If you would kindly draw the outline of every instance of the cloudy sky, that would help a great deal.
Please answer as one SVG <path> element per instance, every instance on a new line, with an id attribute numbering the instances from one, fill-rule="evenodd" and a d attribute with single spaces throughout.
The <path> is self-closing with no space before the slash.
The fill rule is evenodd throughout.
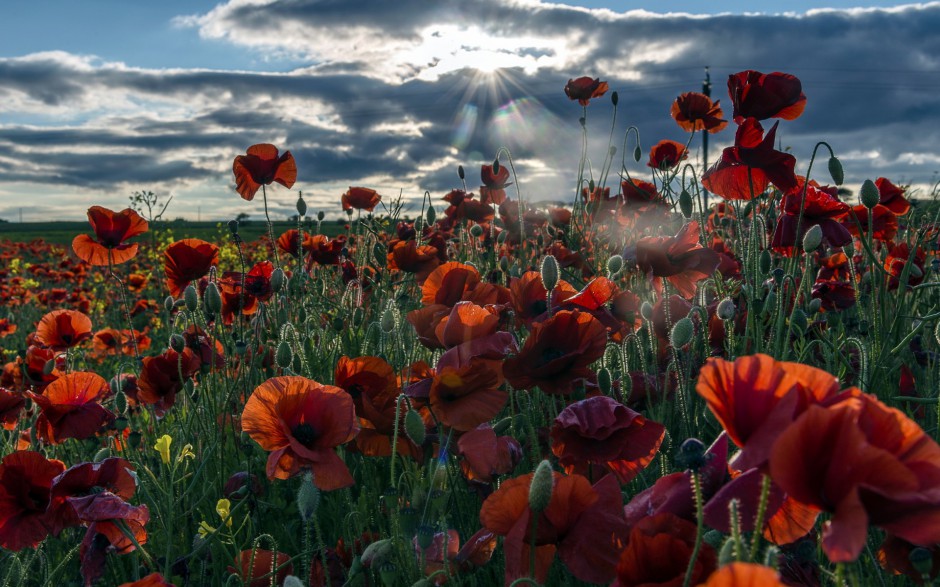
<path id="1" fill-rule="evenodd" d="M 463 163 L 471 186 L 476 185 L 479 166 L 504 146 L 512 152 L 521 190 L 532 199 L 571 199 L 576 179 L 581 108 L 562 93 L 566 80 L 583 75 L 603 78 L 621 95 L 614 140 L 619 145 L 628 126 L 638 126 L 644 153 L 659 139 L 687 139 L 669 117 L 670 104 L 679 93 L 700 90 L 705 66 L 710 66 L 714 92 L 730 114 L 726 85 L 728 74 L 747 69 L 790 72 L 801 78 L 809 102 L 801 119 L 782 123 L 777 138 L 797 156 L 801 173 L 817 140 L 829 141 L 844 164 L 848 185 L 879 176 L 924 187 L 932 183 L 940 164 L 940 2 L 904 4 L 858 0 L 763 2 L 661 1 L 655 4 L 612 0 L 583 0 L 560 4 L 534 0 L 172 0 L 130 3 L 123 0 L 5 0 L 0 48 L 0 218 L 32 220 L 81 219 L 90 204 L 124 207 L 132 190 L 149 190 L 174 197 L 168 216 L 223 220 L 243 211 L 259 218 L 261 202 L 243 202 L 233 190 L 232 159 L 252 144 L 266 141 L 293 152 L 299 168 L 298 183 L 313 211 L 339 212 L 339 197 L 350 184 L 372 187 L 389 198 L 401 195 L 415 200 L 428 189 L 436 200 L 459 182 L 455 168 Z M 605 97 L 588 107 L 589 153 L 598 168 L 606 150 L 613 106 Z M 274 216 L 292 214 L 296 194 L 280 188 L 270 193 Z M 712 138 L 711 160 L 733 136 L 732 129 Z"/>

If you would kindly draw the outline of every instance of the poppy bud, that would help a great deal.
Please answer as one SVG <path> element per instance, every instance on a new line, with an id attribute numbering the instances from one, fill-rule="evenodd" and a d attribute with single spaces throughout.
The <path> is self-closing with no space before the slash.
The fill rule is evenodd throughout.
<path id="1" fill-rule="evenodd" d="M 424 550 L 428 548 L 433 544 L 434 530 L 432 526 L 425 524 L 417 526 L 417 540 L 418 546 Z"/>
<path id="2" fill-rule="evenodd" d="M 498 175 L 500 170 L 500 164 L 498 158 L 496 158 L 493 163 L 492 165 L 492 169 L 494 176 Z"/>
<path id="3" fill-rule="evenodd" d="M 386 334 L 390 334 L 395 331 L 397 324 L 396 308 L 390 303 L 382 313 L 380 324 L 382 331 Z"/>
<path id="4" fill-rule="evenodd" d="M 645 320 L 650 321 L 653 319 L 653 306 L 648 301 L 644 301 L 640 307 L 640 314 Z"/>
<path id="5" fill-rule="evenodd" d="M 280 292 L 284 285 L 285 279 L 285 275 L 283 270 L 279 267 L 274 269 L 271 278 L 271 285 L 272 289 L 275 293 Z"/>
<path id="6" fill-rule="evenodd" d="M 95 454 L 93 458 L 93 462 L 100 462 L 110 457 L 111 455 L 111 450 L 108 446 L 100 450 Z"/>
<path id="7" fill-rule="evenodd" d="M 588 189 L 591 194 L 595 191 L 595 183 L 593 179 L 588 181 Z"/>
<path id="8" fill-rule="evenodd" d="M 186 308 L 190 312 L 195 312 L 198 308 L 198 294 L 195 287 L 192 285 L 188 285 L 184 291 L 184 299 Z"/>
<path id="9" fill-rule="evenodd" d="M 322 210 L 317 212 L 317 219 L 318 221 L 322 221 L 324 219 L 325 215 L 325 214 Z"/>
<path id="10" fill-rule="evenodd" d="M 418 511 L 415 507 L 407 506 L 401 509 L 399 513 L 399 517 L 402 531 L 406 537 L 413 537 L 417 531 Z"/>
<path id="11" fill-rule="evenodd" d="M 364 318 L 364 311 L 362 307 L 356 307 L 352 313 L 352 323 L 355 327 L 361 325 Z"/>
<path id="12" fill-rule="evenodd" d="M 123 391 L 117 390 L 113 397 L 113 403 L 116 414 L 125 414 L 128 406 L 127 398 Z"/>
<path id="13" fill-rule="evenodd" d="M 546 255 L 543 259 L 541 265 L 541 278 L 543 286 L 547 291 L 552 292 L 557 285 L 559 280 L 559 267 L 556 258 L 552 255 Z"/>
<path id="14" fill-rule="evenodd" d="M 639 145 L 635 148 L 634 153 L 634 159 L 637 163 L 641 160 L 642 156 L 642 151 Z"/>
<path id="15" fill-rule="evenodd" d="M 43 375 L 50 375 L 55 369 L 55 359 L 49 359 L 44 363 L 43 370 Z"/>
<path id="16" fill-rule="evenodd" d="M 552 495 L 554 478 L 551 463 L 547 460 L 542 460 L 538 466 L 532 478 L 529 490 L 529 507 L 533 512 L 540 513 L 546 509 L 550 503 Z"/>
<path id="17" fill-rule="evenodd" d="M 342 332 L 345 327 L 345 322 L 341 316 L 335 316 L 332 321 L 332 325 L 333 329 L 337 332 Z"/>
<path id="18" fill-rule="evenodd" d="M 842 165 L 838 158 L 831 156 L 828 162 L 828 166 L 829 172 L 834 182 L 837 186 L 842 184 L 844 180 L 844 173 Z"/>
<path id="19" fill-rule="evenodd" d="M 910 264 L 910 277 L 914 279 L 918 279 L 923 277 L 923 271 L 918 265 L 914 264 Z"/>
<path id="20" fill-rule="evenodd" d="M 236 220 L 232 220 L 227 223 L 228 228 L 233 236 L 237 236 L 239 228 L 239 222 Z"/>
<path id="21" fill-rule="evenodd" d="M 608 275 L 612 277 L 619 273 L 623 269 L 624 261 L 622 256 L 618 255 L 613 255 L 608 259 L 607 263 L 607 267 Z"/>
<path id="22" fill-rule="evenodd" d="M 809 303 L 808 308 L 811 313 L 818 313 L 821 307 L 822 300 L 818 298 L 813 298 Z"/>
<path id="23" fill-rule="evenodd" d="M 170 336 L 169 341 L 169 347 L 175 351 L 179 353 L 183 352 L 185 345 L 185 339 L 179 334 L 174 333 Z"/>
<path id="24" fill-rule="evenodd" d="M 483 227 L 478 224 L 474 224 L 470 229 L 470 234 L 475 238 L 480 238 L 483 234 Z"/>
<path id="25" fill-rule="evenodd" d="M 926 548 L 918 546 L 912 549 L 908 555 L 908 559 L 914 569 L 920 574 L 925 577 L 929 577 L 933 569 L 933 554 Z"/>
<path id="26" fill-rule="evenodd" d="M 611 95 L 611 100 L 613 105 L 617 107 L 619 100 L 619 95 L 617 91 L 613 91 Z"/>
<path id="27" fill-rule="evenodd" d="M 802 243 L 803 249 L 806 253 L 810 253 L 816 250 L 821 244 L 823 235 L 821 227 L 818 225 L 812 225 L 804 235 Z"/>
<path id="28" fill-rule="evenodd" d="M 304 587 L 302 580 L 297 577 L 293 575 L 288 575 L 283 579 L 282 587 Z"/>
<path id="29" fill-rule="evenodd" d="M 509 271 L 509 261 L 508 257 L 501 257 L 499 260 L 499 266 L 500 270 L 504 273 L 508 273 Z"/>
<path id="30" fill-rule="evenodd" d="M 602 368 L 597 371 L 597 380 L 598 386 L 602 394 L 609 396 L 612 389 L 612 377 L 610 371 L 606 368 Z"/>
<path id="31" fill-rule="evenodd" d="M 735 548 L 736 550 L 736 543 L 734 539 L 729 537 L 720 548 L 719 555 L 719 565 L 725 565 L 736 561 Z"/>
<path id="32" fill-rule="evenodd" d="M 729 298 L 724 298 L 718 305 L 716 309 L 716 314 L 720 320 L 726 321 L 734 319 L 736 312 L 736 307 L 733 301 Z"/>
<path id="33" fill-rule="evenodd" d="M 458 165 L 458 170 L 457 168 L 458 176 L 461 180 L 465 180 L 465 173 L 464 169 L 462 165 Z"/>
<path id="34" fill-rule="evenodd" d="M 276 349 L 275 358 L 277 365 L 283 369 L 288 368 L 291 364 L 293 360 L 293 352 L 287 341 L 281 339 Z"/>
<path id="35" fill-rule="evenodd" d="M 866 208 L 871 209 L 880 203 L 880 194 L 878 189 L 874 182 L 867 178 L 863 183 L 860 190 L 860 201 Z"/>
<path id="36" fill-rule="evenodd" d="M 303 199 L 301 194 L 297 199 L 296 207 L 298 214 L 301 218 L 305 216 L 308 210 L 306 202 Z"/>
<path id="37" fill-rule="evenodd" d="M 772 264 L 772 257 L 770 252 L 768 249 L 764 249 L 761 253 L 759 259 L 759 269 L 762 275 L 766 275 L 770 271 Z"/>
<path id="38" fill-rule="evenodd" d="M 394 554 L 394 546 L 391 539 L 383 539 L 374 542 L 368 545 L 363 552 L 361 556 L 362 565 L 368 568 L 374 567 L 378 568 Z M 433 528 L 432 530 L 432 540 L 433 538 Z"/>
<path id="39" fill-rule="evenodd" d="M 243 356 L 247 351 L 247 343 L 242 340 L 238 340 L 235 344 L 235 351 L 236 355 Z"/>
<path id="40" fill-rule="evenodd" d="M 209 282 L 204 295 L 204 303 L 207 311 L 212 314 L 217 314 L 221 311 L 222 305 L 221 296 L 217 286 L 214 282 Z"/>
<path id="41" fill-rule="evenodd" d="M 404 427 L 406 434 L 415 444 L 419 446 L 423 445 L 426 438 L 426 431 L 424 422 L 417 411 L 411 409 L 405 414 Z"/>
<path id="42" fill-rule="evenodd" d="M 682 318 L 673 325 L 670 336 L 670 341 L 673 347 L 678 348 L 684 346 L 689 342 L 690 342 L 694 334 L 694 325 L 689 318 Z"/>
<path id="43" fill-rule="evenodd" d="M 806 331 L 808 327 L 808 321 L 805 312 L 797 308 L 793 312 L 790 319 L 790 325 L 799 332 L 802 333 Z"/>
<path id="44" fill-rule="evenodd" d="M 436 212 L 433 206 L 429 206 L 429 207 L 426 213 L 426 220 L 428 225 L 433 225 L 436 220 Z"/>
<path id="45" fill-rule="evenodd" d="M 776 546 L 770 545 L 766 550 L 764 554 L 764 558 L 763 562 L 764 566 L 770 567 L 776 569 L 779 558 L 781 555 L 780 549 Z"/>
<path id="46" fill-rule="evenodd" d="M 693 211 L 693 200 L 691 194 L 687 190 L 683 189 L 679 197 L 679 206 L 681 212 L 686 219 L 691 218 Z"/>
<path id="47" fill-rule="evenodd" d="M 698 438 L 689 438 L 680 445 L 679 453 L 676 458 L 677 462 L 682 466 L 695 472 L 704 466 L 707 460 L 707 451 L 705 445 Z"/>
<path id="48" fill-rule="evenodd" d="M 387 587 L 394 587 L 397 583 L 398 573 L 397 566 L 392 561 L 387 561 L 381 565 L 379 569 L 379 574 L 383 584 Z"/>
<path id="49" fill-rule="evenodd" d="M 139 431 L 131 431 L 128 437 L 128 442 L 132 448 L 136 449 L 140 446 L 142 438 L 142 433 Z"/>
<path id="50" fill-rule="evenodd" d="M 164 307 L 167 312 L 172 312 L 175 306 L 175 299 L 171 296 L 167 296 L 164 301 Z"/>
<path id="51" fill-rule="evenodd" d="M 310 521 L 315 514 L 319 504 L 320 497 L 320 493 L 314 482 L 312 473 L 307 472 L 302 481 L 296 497 L 298 509 L 302 519 L 305 523 Z"/>
<path id="52" fill-rule="evenodd" d="M 721 548 L 725 539 L 725 535 L 717 530 L 709 530 L 703 534 L 703 538 L 704 542 L 710 545 L 717 551 Z"/>

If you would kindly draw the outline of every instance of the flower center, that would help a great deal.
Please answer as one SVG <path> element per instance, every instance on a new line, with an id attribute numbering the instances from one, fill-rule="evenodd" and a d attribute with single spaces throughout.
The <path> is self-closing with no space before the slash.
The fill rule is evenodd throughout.
<path id="1" fill-rule="evenodd" d="M 292 436 L 303 445 L 309 447 L 316 439 L 318 435 L 315 429 L 309 424 L 303 423 L 294 427 L 291 431 Z"/>

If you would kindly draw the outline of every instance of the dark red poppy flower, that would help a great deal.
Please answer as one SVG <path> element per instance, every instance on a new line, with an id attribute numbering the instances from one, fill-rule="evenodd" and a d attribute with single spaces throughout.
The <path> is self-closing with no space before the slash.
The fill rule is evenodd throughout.
<path id="1" fill-rule="evenodd" d="M 780 576 L 774 568 L 753 563 L 739 562 L 732 562 L 720 568 L 709 576 L 707 581 L 701 583 L 699 587 L 784 587 L 789 584 L 782 581 Z"/>
<path id="2" fill-rule="evenodd" d="M 29 392 L 30 397 L 40 407 L 41 413 L 35 424 L 38 437 L 46 442 L 58 444 L 69 438 L 84 439 L 92 436 L 104 425 L 114 420 L 116 416 L 99 404 L 111 392 L 108 384 L 101 376 L 90 372 L 74 372 L 62 376 L 48 385 L 41 395 Z"/>
<path id="3" fill-rule="evenodd" d="M 510 282 L 510 293 L 512 305 L 517 317 L 528 324 L 544 314 L 548 308 L 548 293 L 542 282 L 540 273 L 535 271 L 527 271 L 519 277 L 513 277 Z M 568 296 L 576 294 L 576 290 L 564 280 L 559 280 L 556 289 L 562 291 Z"/>
<path id="4" fill-rule="evenodd" d="M 903 412 L 886 406 L 873 397 L 851 387 L 825 405 L 812 405 L 782 433 L 774 444 L 770 456 L 771 478 L 797 502 L 832 513 L 830 520 L 823 530 L 822 547 L 830 560 L 837 563 L 855 561 L 866 545 L 869 525 L 879 526 L 891 534 L 917 545 L 931 546 L 940 542 L 940 446 Z"/>
<path id="5" fill-rule="evenodd" d="M 348 191 L 343 194 L 341 199 L 343 210 L 349 210 L 353 209 L 364 210 L 371 212 L 381 200 L 381 195 L 374 190 L 369 188 L 357 187 L 349 187 Z"/>
<path id="6" fill-rule="evenodd" d="M 140 376 L 138 380 L 138 389 L 137 398 L 141 404 L 153 406 L 158 415 L 162 415 L 175 404 L 176 395 L 181 391 L 186 380 L 193 376 L 199 369 L 201 365 L 201 359 L 189 348 L 184 348 L 181 354 L 171 348 L 156 356 L 143 358 Z"/>
<path id="7" fill-rule="evenodd" d="M 25 406 L 25 397 L 23 394 L 11 391 L 0 386 L 0 425 L 7 430 L 13 430 L 16 426 L 22 411 Z"/>
<path id="8" fill-rule="evenodd" d="M 53 527 L 51 514 L 47 511 L 49 505 L 53 480 L 66 469 L 61 461 L 48 459 L 40 453 L 31 451 L 18 451 L 7 455 L 0 462 L 0 547 L 14 551 L 37 547 L 51 532 Z"/>
<path id="9" fill-rule="evenodd" d="M 290 556 L 282 552 L 273 552 L 269 550 L 258 549 L 241 551 L 235 561 L 235 567 L 228 567 L 228 571 L 233 574 L 237 574 L 243 584 L 253 587 L 268 587 L 271 583 L 271 574 L 273 568 L 275 577 L 273 582 L 277 585 L 281 585 L 287 576 L 293 574 L 293 567 Z"/>
<path id="10" fill-rule="evenodd" d="M 422 286 L 422 303 L 426 305 L 437 304 L 442 304 L 448 307 L 453 307 L 457 302 L 467 298 L 466 296 L 480 284 L 481 278 L 478 271 L 472 266 L 454 261 L 443 264 L 433 270 L 429 275 Z"/>
<path id="11" fill-rule="evenodd" d="M 647 162 L 647 166 L 654 169 L 661 170 L 671 169 L 679 165 L 679 163 L 688 157 L 688 151 L 683 143 L 670 140 L 662 140 L 651 148 L 649 161 Z"/>
<path id="12" fill-rule="evenodd" d="M 240 155 L 235 158 L 233 165 L 233 171 L 236 182 L 236 190 L 244 200 L 252 201 L 261 185 L 271 185 L 274 181 L 289 189 L 295 184 L 297 176 L 297 169 L 295 161 L 289 150 L 279 156 L 278 148 L 270 144 L 257 144 L 248 148 L 246 155 Z"/>
<path id="13" fill-rule="evenodd" d="M 593 583 L 606 583 L 614 578 L 619 554 L 627 537 L 627 527 L 623 518 L 622 504 L 619 486 L 613 476 L 606 476 L 592 487 L 589 481 L 580 475 L 564 476 L 556 472 L 549 506 L 537 515 L 529 508 L 529 495 L 533 474 L 528 474 L 503 482 L 498 490 L 487 498 L 481 507 L 480 520 L 485 529 L 504 537 L 503 550 L 505 557 L 505 579 L 507 585 L 519 577 L 534 576 L 539 583 L 545 584 L 549 568 L 556 554 L 577 579 Z M 530 570 L 530 541 L 533 525 L 533 517 L 538 515 L 535 543 L 536 551 L 536 569 Z"/>
<path id="14" fill-rule="evenodd" d="M 634 178 L 621 182 L 621 188 L 623 200 L 622 206 L 618 213 L 621 218 L 627 217 L 632 221 L 638 217 L 653 213 L 660 217 L 669 211 L 669 204 L 656 188 L 654 184 Z"/>
<path id="15" fill-rule="evenodd" d="M 884 205 L 878 204 L 871 210 L 871 238 L 881 241 L 891 241 L 897 235 L 899 224 L 897 215 Z M 849 211 L 841 218 L 841 222 L 854 237 L 869 233 L 868 215 L 870 210 L 863 205 L 851 206 Z"/>
<path id="16" fill-rule="evenodd" d="M 87 215 L 95 235 L 95 239 L 86 234 L 76 236 L 72 243 L 72 249 L 79 258 L 94 266 L 107 266 L 111 264 L 121 264 L 135 257 L 138 251 L 137 243 L 129 244 L 124 241 L 148 231 L 148 223 L 135 211 L 130 208 L 117 212 L 98 206 L 94 206 L 88 209 Z"/>
<path id="17" fill-rule="evenodd" d="M 437 248 L 430 245 L 420 245 L 414 240 L 403 241 L 399 239 L 391 248 L 387 254 L 387 263 L 389 270 L 397 270 L 415 274 L 415 279 L 421 285 L 429 274 L 440 265 Z"/>
<path id="18" fill-rule="evenodd" d="M 551 430 L 552 450 L 568 473 L 588 474 L 594 464 L 612 470 L 621 485 L 628 483 L 652 461 L 659 449 L 665 434 L 665 428 L 662 424 L 649 420 L 611 398 L 604 396 L 597 396 L 571 404 L 561 412 L 555 420 Z"/>
<path id="19" fill-rule="evenodd" d="M 17 325 L 6 318 L 2 318 L 4 319 L 0 319 L 0 338 L 4 338 L 15 333 L 17 330 Z"/>
<path id="20" fill-rule="evenodd" d="M 302 238 L 297 229 L 289 229 L 282 234 L 277 240 L 277 246 L 279 250 L 295 258 L 297 258 L 310 251 L 313 247 L 312 239 L 314 235 L 308 232 L 304 232 Z"/>
<path id="21" fill-rule="evenodd" d="M 771 246 L 776 250 L 788 255 L 792 254 L 794 246 L 802 239 L 811 226 L 820 226 L 823 242 L 832 247 L 841 247 L 852 242 L 851 232 L 839 221 L 851 209 L 848 205 L 838 199 L 838 188 L 830 186 L 820 186 L 813 181 L 806 185 L 805 202 L 803 194 L 804 182 L 803 178 L 798 178 L 798 185 L 792 190 L 786 193 L 781 201 L 781 212 L 772 239 Z M 801 204 L 803 205 L 801 218 Z M 799 235 L 797 232 L 799 223 Z"/>
<path id="22" fill-rule="evenodd" d="M 498 475 L 504 475 L 510 473 L 521 460 L 523 456 L 521 445 L 512 436 L 498 436 L 489 423 L 483 423 L 476 428 L 461 435 L 457 442 L 458 446 L 457 454 L 462 457 L 461 466 L 464 473 L 468 480 L 484 483 L 492 483 Z"/>
<path id="23" fill-rule="evenodd" d="M 130 355 L 134 354 L 134 343 L 136 343 L 139 353 L 148 350 L 152 342 L 150 337 L 136 330 L 106 328 L 96 332 L 92 339 L 94 356 L 100 359 L 110 356 L 116 356 L 124 354 Z"/>
<path id="24" fill-rule="evenodd" d="M 850 281 L 831 280 L 818 280 L 814 283 L 811 294 L 812 298 L 821 300 L 822 308 L 827 311 L 837 311 L 844 310 L 853 306 L 857 303 L 855 287 Z"/>
<path id="25" fill-rule="evenodd" d="M 432 304 L 410 311 L 406 316 L 408 321 L 413 327 L 420 343 L 428 348 L 435 349 L 440 349 L 444 348 L 437 336 L 436 331 L 437 326 L 443 318 L 449 315 L 450 309 L 448 306 L 441 304 Z"/>
<path id="26" fill-rule="evenodd" d="M 354 481 L 346 465 L 335 451 L 336 447 L 353 439 L 360 429 L 352 397 L 340 388 L 327 385 L 299 376 L 273 377 L 257 387 L 247 401 L 242 416 L 242 429 L 265 450 L 270 452 L 266 471 L 269 479 L 288 479 L 307 467 L 312 471 L 316 486 L 322 490 L 333 490 L 353 485 Z"/>
<path id="27" fill-rule="evenodd" d="M 602 82 L 597 78 L 592 78 L 585 76 L 574 79 L 569 79 L 564 89 L 567 96 L 572 100 L 578 100 L 579 104 L 583 106 L 587 106 L 591 99 L 602 96 L 608 91 L 609 87 L 607 82 Z"/>
<path id="28" fill-rule="evenodd" d="M 644 518 L 632 527 L 626 547 L 621 554 L 616 569 L 616 580 L 611 587 L 637 587 L 649 585 L 682 585 L 695 544 L 696 534 L 696 525 L 669 513 L 661 513 Z M 692 571 L 691 584 L 698 585 L 717 568 L 717 557 L 715 549 L 703 542 Z"/>
<path id="29" fill-rule="evenodd" d="M 164 265 L 165 283 L 171 295 L 178 298 L 189 284 L 207 275 L 211 267 L 218 264 L 219 258 L 219 247 L 208 242 L 198 239 L 183 239 L 168 246 L 164 253 Z"/>
<path id="30" fill-rule="evenodd" d="M 459 431 L 469 431 L 490 420 L 500 412 L 508 400 L 508 393 L 500 388 L 504 380 L 498 359 L 476 356 L 463 348 L 472 348 L 476 341 L 471 341 L 453 349 L 450 355 L 441 360 L 431 382 L 428 398 L 431 411 L 441 424 Z"/>
<path id="31" fill-rule="evenodd" d="M 878 189 L 880 197 L 879 203 L 887 208 L 898 216 L 902 216 L 908 213 L 911 207 L 910 203 L 905 196 L 905 189 L 893 184 L 888 178 L 880 177 L 875 180 L 875 184 Z"/>
<path id="32" fill-rule="evenodd" d="M 549 210 L 549 217 L 552 225 L 558 228 L 565 228 L 570 225 L 572 214 L 571 209 L 554 207 Z"/>
<path id="33" fill-rule="evenodd" d="M 53 350 L 61 352 L 91 338 L 92 338 L 92 324 L 90 318 L 83 313 L 75 310 L 55 310 L 44 315 L 37 326 L 35 336 L 35 342 Z"/>
<path id="34" fill-rule="evenodd" d="M 154 572 L 136 581 L 123 583 L 117 587 L 174 587 L 172 583 L 168 582 L 160 573 Z"/>
<path id="35" fill-rule="evenodd" d="M 311 263 L 317 263 L 320 265 L 338 265 L 342 254 L 346 245 L 346 238 L 344 234 L 332 239 L 322 235 L 314 235 L 311 239 L 309 245 L 310 246 L 309 259 Z"/>
<path id="36" fill-rule="evenodd" d="M 733 105 L 733 118 L 739 125 L 749 116 L 761 121 L 770 118 L 781 118 L 787 120 L 792 120 L 800 116 L 805 108 L 806 100 L 800 80 L 793 75 L 777 72 L 766 74 L 751 70 L 746 70 L 729 76 L 728 83 L 729 94 Z"/>
<path id="37" fill-rule="evenodd" d="M 723 198 L 731 200 L 750 200 L 762 194 L 770 182 L 782 191 L 787 192 L 797 187 L 797 180 L 794 172 L 796 160 L 792 155 L 773 149 L 777 124 L 764 136 L 762 127 L 756 118 L 747 118 L 736 132 L 735 144 L 724 149 L 718 161 L 703 174 L 702 183 L 705 188 Z"/>
<path id="38" fill-rule="evenodd" d="M 52 532 L 56 535 L 66 528 L 79 525 L 89 518 L 82 516 L 75 506 L 80 504 L 82 514 L 90 514 L 98 508 L 97 517 L 107 514 L 109 502 L 104 500 L 92 507 L 94 500 L 85 498 L 93 498 L 100 495 L 107 498 L 113 497 L 123 501 L 131 499 L 136 492 L 137 482 L 132 464 L 123 458 L 106 458 L 99 462 L 87 462 L 72 466 L 56 478 L 52 486 L 49 509 L 53 521 Z"/>
<path id="39" fill-rule="evenodd" d="M 906 271 L 908 275 L 906 285 L 910 287 L 918 285 L 924 281 L 925 275 L 926 251 L 920 246 L 913 252 L 910 245 L 905 242 L 898 245 L 889 245 L 889 252 L 884 261 L 884 270 L 889 273 L 888 285 L 889 289 L 897 289 L 900 284 L 900 279 Z"/>
<path id="40" fill-rule="evenodd" d="M 720 259 L 714 250 L 703 247 L 699 242 L 700 235 L 698 221 L 692 221 L 682 227 L 674 237 L 646 237 L 639 240 L 636 245 L 636 261 L 639 268 L 653 279 L 654 285 L 661 294 L 663 290 L 662 283 L 664 279 L 674 286 L 683 297 L 690 299 L 694 296 L 697 283 L 711 275 L 718 266 Z"/>
<path id="41" fill-rule="evenodd" d="M 710 98 L 698 92 L 687 92 L 678 96 L 671 106 L 671 116 L 682 129 L 688 132 L 699 131 L 703 130 L 710 133 L 716 133 L 722 130 L 727 126 L 728 122 L 722 118 L 723 114 L 719 100 L 712 102 Z"/>
<path id="42" fill-rule="evenodd" d="M 491 189 L 502 189 L 513 184 L 509 182 L 510 176 L 510 170 L 505 166 L 500 166 L 498 172 L 494 172 L 493 164 L 483 164 L 481 167 L 481 180 L 484 186 Z"/>

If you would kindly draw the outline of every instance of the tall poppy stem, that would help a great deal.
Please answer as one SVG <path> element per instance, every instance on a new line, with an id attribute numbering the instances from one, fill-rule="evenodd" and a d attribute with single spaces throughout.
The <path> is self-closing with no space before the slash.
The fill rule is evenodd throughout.
<path id="1" fill-rule="evenodd" d="M 750 552 L 750 560 L 756 561 L 757 551 L 761 541 L 762 531 L 767 511 L 767 507 L 770 493 L 771 479 L 767 474 L 762 475 L 762 482 L 759 503 L 755 521 L 755 525 Z"/>
<path id="2" fill-rule="evenodd" d="M 123 308 L 130 332 L 135 358 L 139 364 L 140 357 L 137 342 L 129 309 L 125 284 L 117 275 L 113 269 L 113 252 L 111 248 L 108 248 L 108 269 L 110 277 L 116 281 L 118 285 L 122 300 L 122 304 Z"/>
<path id="3" fill-rule="evenodd" d="M 704 533 L 704 509 L 702 492 L 701 488 L 700 477 L 697 471 L 693 470 L 691 473 L 691 481 L 693 494 L 695 503 L 696 521 L 697 529 L 693 550 L 687 567 L 683 583 L 683 587 L 689 587 L 691 583 L 693 573 L 696 561 L 700 551 Z"/>
<path id="4" fill-rule="evenodd" d="M 274 238 L 273 224 L 269 216 L 268 205 L 266 195 L 266 189 L 264 184 L 261 185 L 262 189 L 264 209 L 266 220 L 268 233 L 269 243 L 273 253 L 276 267 L 280 268 L 279 257 L 277 250 L 276 242 Z"/>

